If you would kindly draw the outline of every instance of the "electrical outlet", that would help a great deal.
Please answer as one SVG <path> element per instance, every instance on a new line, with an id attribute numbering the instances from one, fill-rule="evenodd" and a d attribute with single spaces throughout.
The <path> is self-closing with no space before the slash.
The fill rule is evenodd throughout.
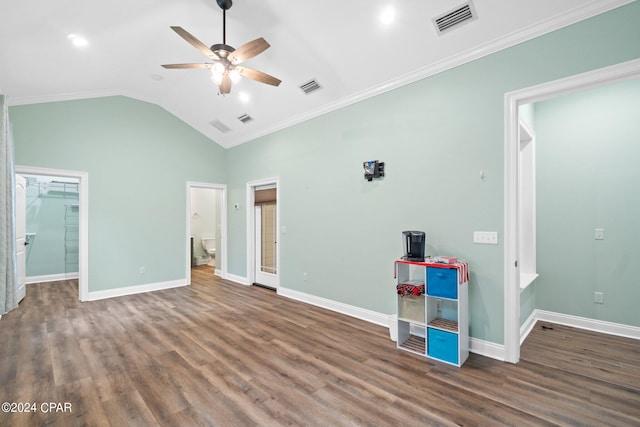
<path id="1" fill-rule="evenodd" d="M 493 244 L 498 245 L 498 232 L 476 231 L 474 232 L 473 241 L 474 243 L 483 244 Z"/>
<path id="2" fill-rule="evenodd" d="M 602 292 L 594 292 L 594 301 L 595 303 L 604 304 L 604 293 Z"/>
<path id="3" fill-rule="evenodd" d="M 595 240 L 604 240 L 604 229 L 595 229 L 595 233 L 594 234 Z"/>
<path id="4" fill-rule="evenodd" d="M 147 269 L 143 266 L 142 265 L 139 269 L 139 273 L 141 274 L 145 274 L 146 270 Z"/>
<path id="5" fill-rule="evenodd" d="M 303 273 L 303 280 L 306 281 L 308 280 L 308 273 L 304 272 L 306 273 Z"/>

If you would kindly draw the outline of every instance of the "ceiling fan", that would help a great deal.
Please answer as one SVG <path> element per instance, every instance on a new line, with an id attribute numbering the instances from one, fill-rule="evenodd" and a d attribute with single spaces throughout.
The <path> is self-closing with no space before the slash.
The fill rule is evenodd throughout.
<path id="1" fill-rule="evenodd" d="M 232 0 L 216 0 L 218 5 L 223 11 L 223 44 L 214 44 L 209 48 L 184 29 L 178 26 L 169 27 L 180 36 L 213 61 L 212 63 L 165 64 L 161 66 L 168 69 L 210 68 L 212 73 L 212 80 L 218 85 L 220 95 L 230 94 L 232 82 L 236 81 L 242 76 L 263 83 L 275 86 L 280 84 L 281 80 L 263 72 L 238 65 L 256 56 L 271 46 L 262 37 L 247 43 L 236 49 L 226 44 L 226 11 L 232 7 Z"/>

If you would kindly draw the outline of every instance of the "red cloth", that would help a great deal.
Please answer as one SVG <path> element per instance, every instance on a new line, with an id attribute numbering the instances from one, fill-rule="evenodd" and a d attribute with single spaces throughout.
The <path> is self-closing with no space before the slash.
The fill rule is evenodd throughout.
<path id="1" fill-rule="evenodd" d="M 423 284 L 402 283 L 397 285 L 397 291 L 398 295 L 403 296 L 419 296 L 425 294 L 425 285 Z"/>
<path id="2" fill-rule="evenodd" d="M 468 282 L 469 278 L 468 263 L 461 261 L 455 264 L 451 264 L 437 263 L 426 261 L 422 262 L 414 261 L 401 260 L 397 260 L 394 264 L 394 278 L 398 277 L 397 276 L 397 265 L 398 263 L 418 265 L 427 267 L 457 269 L 458 273 L 459 283 L 460 284 Z"/>

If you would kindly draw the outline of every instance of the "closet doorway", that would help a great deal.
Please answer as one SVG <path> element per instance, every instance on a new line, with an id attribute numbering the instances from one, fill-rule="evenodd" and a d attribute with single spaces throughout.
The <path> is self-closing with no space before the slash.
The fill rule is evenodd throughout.
<path id="1" fill-rule="evenodd" d="M 519 203 L 521 190 L 520 185 L 522 179 L 518 165 L 521 158 L 519 128 L 521 106 L 542 101 L 596 87 L 640 78 L 640 59 L 627 62 L 547 83 L 505 94 L 504 113 L 505 132 L 504 143 L 504 201 L 504 260 L 504 361 L 515 363 L 519 362 L 522 336 L 520 328 L 520 293 L 523 280 L 522 261 L 523 250 L 520 241 L 526 237 L 519 224 L 522 220 Z"/>
<path id="2" fill-rule="evenodd" d="M 25 238 L 26 284 L 64 280 L 78 279 L 79 301 L 86 301 L 88 296 L 88 174 L 84 172 L 31 167 L 25 166 L 16 166 L 16 174 L 25 178 L 25 189 L 26 207 L 25 214 L 26 234 Z"/>

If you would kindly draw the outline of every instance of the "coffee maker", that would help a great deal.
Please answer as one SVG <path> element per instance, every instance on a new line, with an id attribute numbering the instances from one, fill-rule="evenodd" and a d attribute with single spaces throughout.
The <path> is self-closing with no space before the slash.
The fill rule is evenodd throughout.
<path id="1" fill-rule="evenodd" d="M 414 261 L 423 262 L 425 258 L 425 250 L 426 236 L 424 232 L 420 231 L 402 231 L 403 236 L 404 254 L 401 258 L 408 261 Z"/>

